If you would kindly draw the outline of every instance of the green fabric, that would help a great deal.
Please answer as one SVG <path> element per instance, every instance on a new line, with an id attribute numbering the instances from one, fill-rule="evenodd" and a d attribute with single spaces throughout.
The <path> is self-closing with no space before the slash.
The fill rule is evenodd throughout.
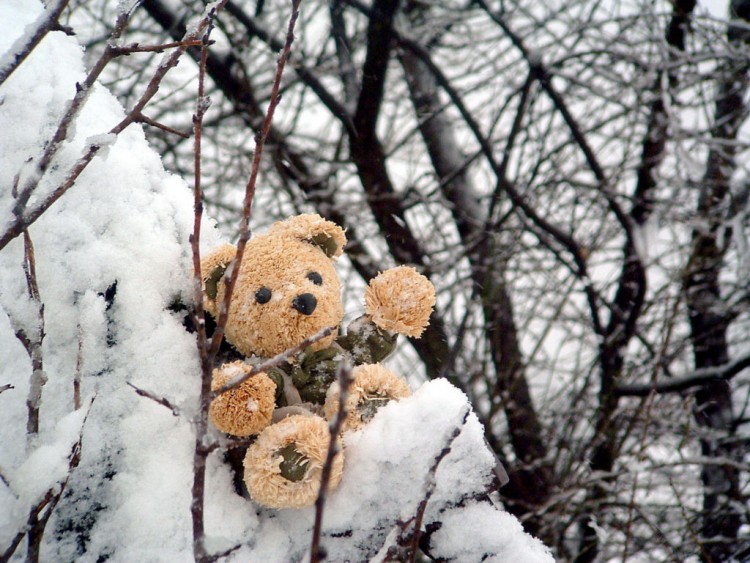
<path id="1" fill-rule="evenodd" d="M 280 373 L 282 371 L 290 376 L 303 401 L 318 404 L 324 404 L 329 386 L 336 380 L 338 367 L 346 359 L 353 366 L 381 362 L 395 350 L 397 335 L 378 328 L 365 314 L 349 325 L 347 333 L 339 338 L 330 346 L 321 350 L 313 351 L 307 350 L 302 353 L 294 364 L 284 364 L 269 371 L 269 375 L 277 384 L 277 392 L 276 396 L 277 406 L 285 406 L 286 402 L 283 390 L 283 378 Z M 274 375 L 270 374 L 275 370 L 279 371 Z"/>
<path id="2" fill-rule="evenodd" d="M 392 334 L 378 327 L 367 315 L 363 315 L 350 324 L 346 335 L 339 337 L 336 342 L 348 352 L 353 365 L 371 364 L 381 362 L 395 350 L 398 334 Z"/>
<path id="3" fill-rule="evenodd" d="M 266 371 L 266 373 L 271 380 L 276 384 L 275 401 L 276 407 L 280 407 L 287 406 L 286 396 L 284 392 L 284 372 L 282 367 L 275 367 Z"/>

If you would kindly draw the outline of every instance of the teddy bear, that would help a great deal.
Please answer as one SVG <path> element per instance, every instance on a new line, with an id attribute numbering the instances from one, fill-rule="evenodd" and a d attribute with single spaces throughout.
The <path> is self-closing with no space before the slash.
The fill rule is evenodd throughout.
<path id="1" fill-rule="evenodd" d="M 244 480 L 251 498 L 260 504 L 276 508 L 297 508 L 314 503 L 330 438 L 326 416 L 329 420 L 338 410 L 337 368 L 344 362 L 354 366 L 343 428 L 356 430 L 369 421 L 381 405 L 409 394 L 409 387 L 402 378 L 380 364 L 395 348 L 398 334 L 418 338 L 427 326 L 436 299 L 433 285 L 413 268 L 404 266 L 388 269 L 371 280 L 365 292 L 365 312 L 344 329 L 340 279 L 334 266 L 347 241 L 343 228 L 315 214 L 303 214 L 275 223 L 265 234 L 254 236 L 247 243 L 230 304 L 224 338 L 246 359 L 228 362 L 214 370 L 212 386 L 215 392 L 229 381 L 252 370 L 252 362 L 271 358 L 297 345 L 329 326 L 333 331 L 281 365 L 250 377 L 240 386 L 216 396 L 209 408 L 210 420 L 219 430 L 239 437 L 257 436 L 244 457 Z M 209 253 L 201 262 L 205 310 L 216 318 L 224 301 L 225 284 L 222 280 L 236 253 L 235 247 L 226 244 Z M 333 489 L 341 478 L 343 467 L 343 450 L 338 447 L 329 484 Z"/>

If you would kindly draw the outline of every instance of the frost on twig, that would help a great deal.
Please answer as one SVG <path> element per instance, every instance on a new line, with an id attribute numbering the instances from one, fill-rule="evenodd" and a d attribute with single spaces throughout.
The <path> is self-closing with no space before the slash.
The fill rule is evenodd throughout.
<path id="1" fill-rule="evenodd" d="M 28 295 L 35 308 L 35 326 L 31 328 L 16 327 L 16 336 L 22 344 L 30 358 L 32 371 L 27 399 L 27 433 L 29 438 L 36 435 L 39 429 L 39 413 L 42 395 L 42 389 L 47 381 L 47 377 L 44 371 L 42 345 L 45 336 L 44 307 L 40 297 L 37 280 L 34 248 L 29 234 L 26 229 L 24 233 L 24 260 L 23 267 L 25 275 Z"/>

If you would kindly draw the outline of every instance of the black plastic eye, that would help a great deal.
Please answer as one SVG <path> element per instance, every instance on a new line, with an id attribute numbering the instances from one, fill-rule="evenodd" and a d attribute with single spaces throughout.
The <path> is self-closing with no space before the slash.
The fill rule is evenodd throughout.
<path id="1" fill-rule="evenodd" d="M 266 287 L 262 287 L 256 291 L 255 296 L 257 303 L 264 304 L 268 302 L 271 298 L 272 294 L 271 290 Z"/>
<path id="2" fill-rule="evenodd" d="M 307 274 L 307 279 L 311 281 L 314 284 L 319 286 L 322 285 L 323 281 L 322 277 L 318 272 L 312 271 Z"/>

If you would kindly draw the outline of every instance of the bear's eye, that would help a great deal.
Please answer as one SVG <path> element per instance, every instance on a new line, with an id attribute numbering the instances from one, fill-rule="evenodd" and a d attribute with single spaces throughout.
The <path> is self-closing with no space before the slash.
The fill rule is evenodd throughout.
<path id="1" fill-rule="evenodd" d="M 322 277 L 318 272 L 312 271 L 307 274 L 307 279 L 311 281 L 313 283 L 318 286 L 322 285 L 323 281 Z"/>
<path id="2" fill-rule="evenodd" d="M 268 302 L 271 298 L 272 294 L 271 290 L 266 287 L 262 287 L 256 291 L 255 296 L 257 303 L 264 304 Z"/>

